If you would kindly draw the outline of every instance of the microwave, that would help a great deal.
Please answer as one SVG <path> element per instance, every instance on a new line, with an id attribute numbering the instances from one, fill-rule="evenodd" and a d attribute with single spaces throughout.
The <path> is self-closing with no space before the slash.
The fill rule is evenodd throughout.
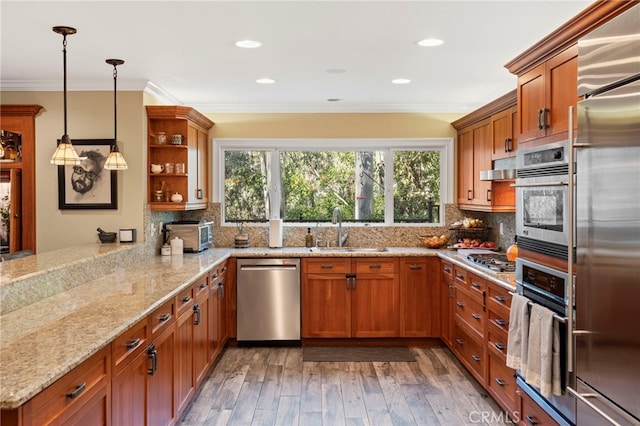
<path id="1" fill-rule="evenodd" d="M 518 244 L 542 253 L 564 258 L 569 245 L 569 199 L 568 148 L 568 140 L 557 143 L 544 145 L 525 150 L 518 151 L 516 155 L 517 172 L 515 185 L 516 191 L 516 204 L 515 225 Z"/>
<path id="2" fill-rule="evenodd" d="M 183 251 L 193 253 L 200 252 L 209 248 L 212 242 L 212 232 L 211 227 L 214 222 L 180 221 L 165 224 L 164 235 L 165 242 L 177 237 L 183 240 Z"/>

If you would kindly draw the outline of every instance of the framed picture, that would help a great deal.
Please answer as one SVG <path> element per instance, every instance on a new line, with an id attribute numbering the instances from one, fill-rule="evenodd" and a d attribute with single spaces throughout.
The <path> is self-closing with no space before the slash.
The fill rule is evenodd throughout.
<path id="1" fill-rule="evenodd" d="M 113 143 L 113 139 L 88 139 L 84 140 L 71 140 L 80 157 L 87 157 L 80 165 L 72 166 L 58 166 L 59 210 L 71 209 L 117 209 L 117 175 L 115 170 L 104 170 L 104 164 L 110 152 L 110 148 Z"/>

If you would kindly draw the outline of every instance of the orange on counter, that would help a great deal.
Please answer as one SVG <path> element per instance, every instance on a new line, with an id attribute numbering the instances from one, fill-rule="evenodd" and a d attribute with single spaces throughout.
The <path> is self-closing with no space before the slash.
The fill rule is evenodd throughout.
<path id="1" fill-rule="evenodd" d="M 518 248 L 517 244 L 514 244 L 509 247 L 508 248 L 506 252 L 507 259 L 510 261 L 515 261 L 518 256 Z"/>

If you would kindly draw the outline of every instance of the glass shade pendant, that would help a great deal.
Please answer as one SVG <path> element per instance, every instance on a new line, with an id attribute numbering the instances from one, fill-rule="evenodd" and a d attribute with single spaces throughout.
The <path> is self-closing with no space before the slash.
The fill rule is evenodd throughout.
<path id="1" fill-rule="evenodd" d="M 66 55 L 67 35 L 72 35 L 77 32 L 75 28 L 63 26 L 57 26 L 52 28 L 54 32 L 63 36 L 63 76 L 64 84 L 63 88 L 64 110 L 64 133 L 50 161 L 51 164 L 58 165 L 79 165 L 82 159 L 75 150 L 67 133 L 67 83 L 66 60 Z"/>
<path id="2" fill-rule="evenodd" d="M 110 153 L 105 162 L 104 169 L 111 170 L 126 170 L 128 167 L 126 162 L 123 156 L 120 152 L 117 143 L 117 66 L 123 64 L 125 60 L 115 59 L 107 59 L 106 63 L 113 66 L 114 92 L 114 142 L 111 148 Z"/>

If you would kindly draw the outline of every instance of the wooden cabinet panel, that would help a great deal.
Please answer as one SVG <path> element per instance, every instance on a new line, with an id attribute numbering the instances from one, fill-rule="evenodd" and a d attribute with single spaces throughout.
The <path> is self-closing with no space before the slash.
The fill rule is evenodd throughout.
<path id="1" fill-rule="evenodd" d="M 145 345 L 143 352 L 134 357 L 132 361 L 113 378 L 111 387 L 112 391 L 112 422 L 113 426 L 144 425 L 146 416 L 146 396 L 147 376 L 150 364 Z"/>
<path id="2" fill-rule="evenodd" d="M 113 361 L 113 374 L 115 375 L 136 357 L 144 351 L 148 344 L 149 326 L 147 318 L 145 318 L 116 338 L 111 345 L 111 357 Z"/>
<path id="3" fill-rule="evenodd" d="M 351 292 L 352 304 L 352 337 L 397 337 L 399 333 L 399 279 L 397 274 L 358 274 L 356 279 L 352 280 Z"/>
<path id="4" fill-rule="evenodd" d="M 557 424 L 540 406 L 536 404 L 534 400 L 529 397 L 526 393 L 519 389 L 515 390 L 520 400 L 520 413 L 518 425 L 523 426 L 529 426 L 533 425 L 540 426 L 556 426 Z"/>
<path id="5" fill-rule="evenodd" d="M 351 336 L 351 293 L 347 287 L 350 283 L 344 274 L 324 273 L 305 273 L 302 279 L 302 337 L 334 337 L 343 338 Z M 331 261 L 325 261 L 325 264 L 331 264 Z M 313 265 L 309 265 L 310 269 L 314 269 Z M 303 259 L 303 266 L 307 260 Z"/>
<path id="6" fill-rule="evenodd" d="M 491 159 L 492 151 L 492 142 L 490 138 L 490 120 L 485 120 L 473 129 L 473 176 L 473 186 L 472 191 L 473 193 L 472 204 L 477 205 L 491 206 L 491 181 L 480 181 L 480 171 L 492 169 L 492 163 Z"/>
<path id="7" fill-rule="evenodd" d="M 150 324 L 148 325 L 151 332 L 151 336 L 154 337 L 175 323 L 175 298 L 172 298 L 154 311 L 149 317 Z"/>
<path id="8" fill-rule="evenodd" d="M 440 311 L 441 325 L 440 329 L 441 337 L 445 344 L 450 348 L 452 347 L 452 342 L 454 310 L 453 307 L 455 292 L 453 281 L 453 264 L 442 260 L 441 267 L 440 302 Z"/>
<path id="9" fill-rule="evenodd" d="M 515 126 L 517 126 L 517 108 L 514 106 L 491 116 L 491 135 L 492 149 L 491 156 L 493 160 L 511 157 L 513 157 L 517 148 L 517 139 L 515 133 Z"/>
<path id="10" fill-rule="evenodd" d="M 201 290 L 196 297 L 196 302 L 194 306 L 195 314 L 193 340 L 193 364 L 194 381 L 196 389 L 204 378 L 209 366 L 208 327 L 210 321 L 209 314 L 210 310 L 209 305 L 211 302 L 209 295 L 209 288 L 205 280 L 204 291 L 201 286 L 203 283 L 198 284 L 198 288 Z"/>
<path id="11" fill-rule="evenodd" d="M 348 258 L 307 258 L 302 264 L 302 273 L 310 273 L 325 274 L 327 273 L 344 274 L 350 273 L 351 269 L 351 260 Z"/>
<path id="12" fill-rule="evenodd" d="M 474 162 L 473 158 L 474 154 L 473 136 L 474 136 L 472 129 L 470 128 L 458 133 L 458 204 L 462 205 L 471 203 L 473 199 L 473 191 L 474 179 L 473 170 Z"/>
<path id="13" fill-rule="evenodd" d="M 518 77 L 518 99 L 517 103 L 519 111 L 519 125 L 520 133 L 518 137 L 519 144 L 545 136 L 545 129 L 540 127 L 542 127 L 543 113 L 542 109 L 545 108 L 546 101 L 545 96 L 545 65 L 541 64 L 522 75 Z"/>
<path id="14" fill-rule="evenodd" d="M 488 352 L 488 363 L 487 389 L 497 402 L 512 415 L 518 410 L 518 403 L 516 391 L 517 387 L 514 369 L 506 367 L 504 360 L 491 352 Z"/>
<path id="15" fill-rule="evenodd" d="M 484 330 L 486 317 L 483 306 L 469 291 L 456 284 L 455 317 L 456 322 L 461 321 L 465 323 L 476 333 L 478 338 L 482 338 L 484 335 Z"/>
<path id="16" fill-rule="evenodd" d="M 366 274 L 393 274 L 398 273 L 399 267 L 398 259 L 364 258 L 363 259 L 353 260 L 352 271 L 357 275 Z"/>
<path id="17" fill-rule="evenodd" d="M 478 300 L 480 302 L 484 305 L 485 303 L 485 298 L 487 290 L 488 285 L 487 280 L 475 274 L 470 273 L 468 282 L 469 288 L 474 295 Z"/>
<path id="18" fill-rule="evenodd" d="M 439 282 L 439 258 L 409 258 L 400 260 L 400 337 L 432 337 L 439 336 L 440 322 L 440 311 L 441 307 L 437 297 Z"/>
<path id="19" fill-rule="evenodd" d="M 148 354 L 151 359 L 151 371 L 148 375 L 147 380 L 147 424 L 161 426 L 174 424 L 176 416 L 176 399 L 174 383 L 174 378 L 176 374 L 175 369 L 176 365 L 175 360 L 176 349 L 174 341 L 175 333 L 175 321 L 172 326 L 164 328 L 163 332 L 156 338 L 148 350 Z"/>
<path id="20" fill-rule="evenodd" d="M 194 332 L 194 323 L 196 316 L 195 306 L 192 302 L 191 308 L 178 317 L 175 338 L 176 373 L 175 380 L 175 390 L 177 398 L 176 408 L 178 413 L 182 412 L 195 390 L 195 384 L 193 374 L 193 354 Z"/>
<path id="21" fill-rule="evenodd" d="M 470 332 L 464 325 L 454 322 L 454 338 L 453 349 L 459 359 L 467 368 L 480 384 L 484 386 L 485 380 L 485 375 L 484 371 L 486 362 L 485 357 L 485 351 L 480 339 L 479 341 L 474 332 Z"/>
<path id="22" fill-rule="evenodd" d="M 111 369 L 110 348 L 107 346 L 68 373 L 34 397 L 23 406 L 23 425 L 28 426 L 32 425 L 37 426 L 47 424 L 66 424 L 73 416 L 77 418 L 98 419 L 107 419 L 110 412 L 110 385 Z"/>

